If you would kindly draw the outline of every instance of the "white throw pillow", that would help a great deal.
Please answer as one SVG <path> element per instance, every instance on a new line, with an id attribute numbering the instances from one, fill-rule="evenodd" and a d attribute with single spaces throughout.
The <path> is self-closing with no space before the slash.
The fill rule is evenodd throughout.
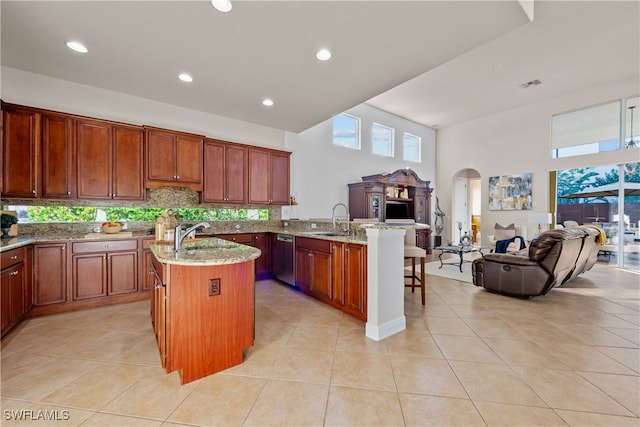
<path id="1" fill-rule="evenodd" d="M 515 229 L 515 225 L 512 223 L 507 226 L 499 225 L 501 224 L 496 223 L 494 227 L 494 237 L 496 241 L 510 239 L 515 237 L 516 233 Z"/>

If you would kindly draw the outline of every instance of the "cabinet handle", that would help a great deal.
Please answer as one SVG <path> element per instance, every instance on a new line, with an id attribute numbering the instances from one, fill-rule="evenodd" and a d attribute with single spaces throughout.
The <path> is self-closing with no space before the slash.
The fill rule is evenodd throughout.
<path id="1" fill-rule="evenodd" d="M 180 177 L 181 176 L 176 176 L 176 180 L 177 178 L 179 181 Z"/>
<path id="2" fill-rule="evenodd" d="M 10 274 L 13 276 L 17 276 L 19 272 L 17 271 L 15 271 Z"/>
<path id="3" fill-rule="evenodd" d="M 32 194 L 36 194 L 36 190 L 32 190 Z"/>
<path id="4" fill-rule="evenodd" d="M 107 243 L 105 243 L 103 247 L 106 249 L 107 249 L 111 246 Z"/>
<path id="5" fill-rule="evenodd" d="M 67 195 L 71 195 L 71 192 L 69 191 L 68 190 Z"/>
<path id="6" fill-rule="evenodd" d="M 14 255 L 9 258 L 13 260 L 14 260 L 18 258 L 18 256 L 16 255 Z"/>

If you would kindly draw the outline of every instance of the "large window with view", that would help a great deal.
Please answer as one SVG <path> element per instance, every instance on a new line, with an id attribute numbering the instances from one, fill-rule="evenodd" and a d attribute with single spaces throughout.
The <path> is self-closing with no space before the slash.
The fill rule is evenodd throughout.
<path id="1" fill-rule="evenodd" d="M 372 123 L 372 153 L 393 158 L 394 148 L 394 129 L 390 127 L 375 123 Z"/>
<path id="2" fill-rule="evenodd" d="M 163 208 L 104 207 L 36 206 L 7 206 L 4 208 L 18 212 L 19 223 L 46 223 L 69 222 L 135 221 L 153 222 L 167 209 Z M 193 221 L 254 221 L 269 220 L 269 209 L 221 208 L 174 208 L 173 210 L 179 219 Z"/>
<path id="3" fill-rule="evenodd" d="M 559 114 L 552 117 L 552 158 L 559 158 L 568 157 L 626 149 L 633 149 L 640 148 L 640 112 L 638 108 L 640 97 L 633 97 L 625 99 L 570 112 Z"/>
<path id="4" fill-rule="evenodd" d="M 361 146 L 360 141 L 360 119 L 354 116 L 342 113 L 333 117 L 333 144 L 337 146 L 344 147 L 356 150 L 360 150 Z"/>
<path id="5" fill-rule="evenodd" d="M 405 132 L 403 135 L 403 160 L 408 161 L 419 163 L 421 162 L 421 138 L 415 135 Z"/>

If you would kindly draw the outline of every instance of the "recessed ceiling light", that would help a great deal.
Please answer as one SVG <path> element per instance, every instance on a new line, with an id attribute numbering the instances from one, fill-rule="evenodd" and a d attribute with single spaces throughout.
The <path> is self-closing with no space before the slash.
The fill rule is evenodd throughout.
<path id="1" fill-rule="evenodd" d="M 64 43 L 66 44 L 66 46 L 72 50 L 81 53 L 87 53 L 88 49 L 81 43 L 76 41 L 68 41 Z"/>
<path id="2" fill-rule="evenodd" d="M 263 105 L 266 106 L 272 106 L 274 104 L 273 100 L 269 99 L 270 98 L 265 98 L 262 102 Z"/>
<path id="3" fill-rule="evenodd" d="M 192 76 L 187 73 L 182 73 L 178 75 L 178 77 L 181 81 L 191 83 L 193 80 Z"/>
<path id="4" fill-rule="evenodd" d="M 230 0 L 212 0 L 211 2 L 214 8 L 222 12 L 228 12 L 232 9 L 232 5 Z"/>
<path id="5" fill-rule="evenodd" d="M 316 57 L 318 60 L 325 61 L 330 59 L 331 57 L 331 53 L 328 49 L 322 48 L 324 49 L 320 49 L 316 54 Z"/>

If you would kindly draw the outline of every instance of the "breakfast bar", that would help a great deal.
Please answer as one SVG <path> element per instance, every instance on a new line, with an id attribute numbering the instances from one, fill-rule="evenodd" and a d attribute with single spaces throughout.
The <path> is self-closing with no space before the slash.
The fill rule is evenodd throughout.
<path id="1" fill-rule="evenodd" d="M 148 244 L 153 254 L 152 270 L 155 280 L 151 301 L 152 322 L 158 345 L 163 366 L 167 372 L 179 371 L 181 380 L 184 384 L 239 364 L 243 362 L 243 350 L 254 345 L 254 261 L 262 252 L 255 248 L 217 238 L 185 240 L 180 251 L 174 251 L 173 242 L 153 241 Z"/>

